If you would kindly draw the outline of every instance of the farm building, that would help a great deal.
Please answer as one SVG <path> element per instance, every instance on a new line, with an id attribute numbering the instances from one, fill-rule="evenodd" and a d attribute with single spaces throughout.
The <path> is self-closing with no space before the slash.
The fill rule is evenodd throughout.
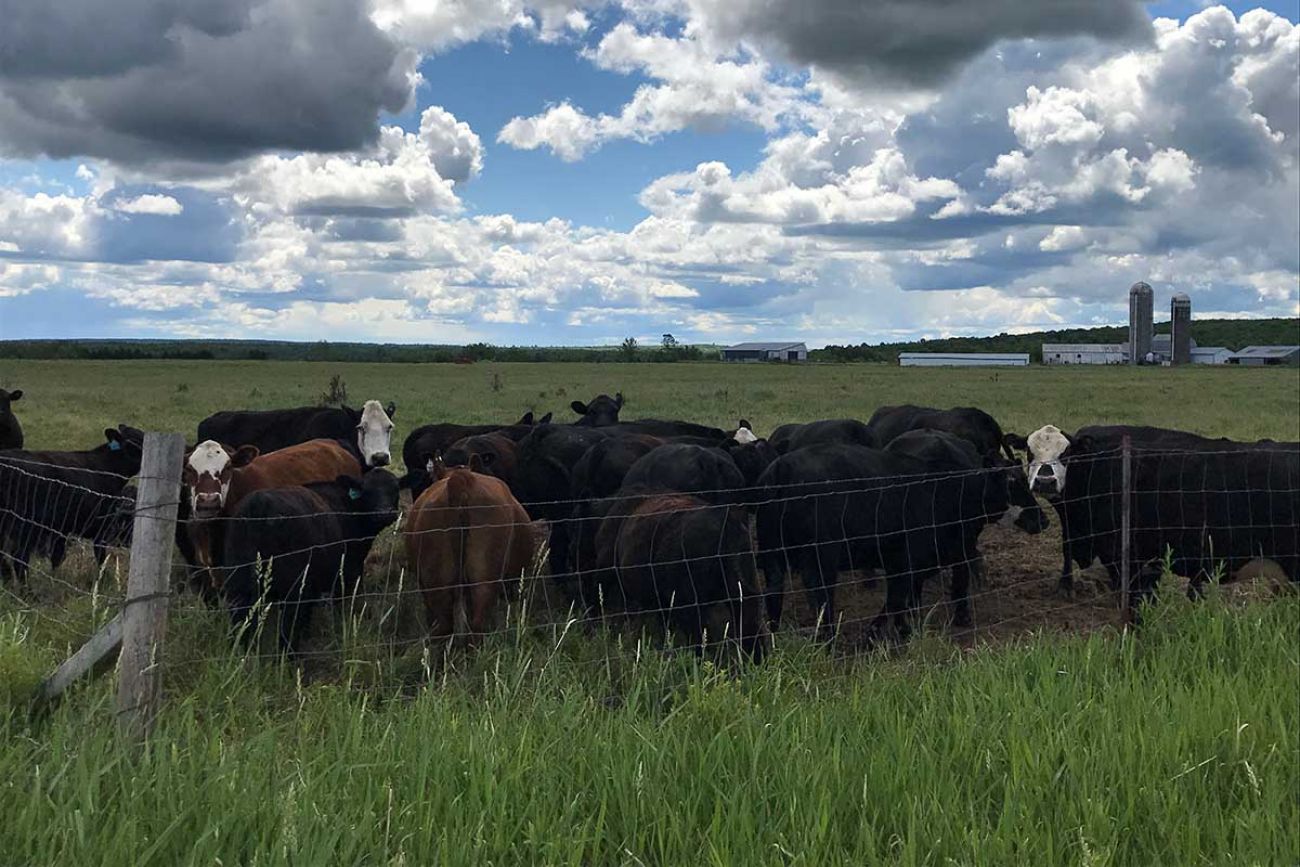
<path id="1" fill-rule="evenodd" d="M 1112 344 L 1055 344 L 1043 343 L 1042 348 L 1042 359 L 1044 364 L 1090 364 L 1094 365 L 1123 364 L 1128 361 L 1128 343 Z"/>
<path id="2" fill-rule="evenodd" d="M 756 342 L 752 343 L 743 343 L 724 348 L 721 355 L 724 361 L 745 362 L 772 361 L 806 361 L 808 352 L 806 344 L 799 342 Z"/>
<path id="3" fill-rule="evenodd" d="M 1246 366 L 1300 365 L 1300 346 L 1248 346 L 1230 356 L 1227 363 Z"/>
<path id="4" fill-rule="evenodd" d="M 1233 353 L 1225 347 L 1192 347 L 1191 352 L 1191 364 L 1226 364 Z"/>
<path id="5" fill-rule="evenodd" d="M 1029 362 L 1029 353 L 988 353 L 900 352 L 898 357 L 900 366 L 1027 366 Z"/>

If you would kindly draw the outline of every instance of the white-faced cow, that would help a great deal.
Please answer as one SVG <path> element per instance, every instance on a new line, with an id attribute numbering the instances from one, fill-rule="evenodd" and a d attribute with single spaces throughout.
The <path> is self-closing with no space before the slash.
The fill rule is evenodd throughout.
<path id="1" fill-rule="evenodd" d="M 1247 443 L 1205 438 L 1188 432 L 1136 426 L 1083 427 L 1072 436 L 1049 424 L 1031 434 L 1023 443 L 1029 454 L 1028 476 L 1035 489 L 1050 498 L 1061 520 L 1063 541 L 1062 588 L 1072 588 L 1072 564 L 1086 566 L 1099 557 L 1115 581 L 1122 561 L 1122 441 L 1127 435 L 1131 451 L 1130 493 L 1131 499 L 1130 572 L 1136 602 L 1152 591 L 1166 560 L 1177 574 L 1189 576 L 1194 596 L 1207 576 L 1223 568 L 1225 577 L 1254 558 L 1270 557 L 1294 580 L 1300 580 L 1300 444 L 1265 441 Z"/>
<path id="2" fill-rule="evenodd" d="M 319 439 L 298 444 L 267 454 L 259 454 L 257 447 L 245 445 L 233 450 L 211 439 L 200 443 L 187 455 L 182 471 L 184 494 L 182 499 L 184 531 L 178 539 L 187 561 L 208 571 L 216 565 L 223 549 L 224 520 L 244 498 L 254 491 L 335 480 L 340 476 L 360 476 L 362 469 L 356 457 L 337 440 Z"/>
<path id="3" fill-rule="evenodd" d="M 235 448 L 246 445 L 256 446 L 261 453 L 268 453 L 315 439 L 332 439 L 341 441 L 358 459 L 364 467 L 381 467 L 391 463 L 391 439 L 396 406 L 391 402 L 385 407 L 375 400 L 368 400 L 360 411 L 349 407 L 311 407 L 258 411 L 226 411 L 217 413 L 203 420 L 198 426 L 198 440 L 210 440 Z"/>

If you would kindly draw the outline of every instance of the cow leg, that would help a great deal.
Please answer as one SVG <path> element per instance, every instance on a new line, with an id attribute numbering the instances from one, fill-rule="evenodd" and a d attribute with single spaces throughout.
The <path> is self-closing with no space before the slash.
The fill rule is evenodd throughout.
<path id="1" fill-rule="evenodd" d="M 471 645 L 476 644 L 486 635 L 495 603 L 501 589 L 501 582 L 493 579 L 485 580 L 468 579 L 471 585 L 468 589 L 469 599 L 469 609 L 468 625 L 470 634 L 468 640 Z"/>
<path id="2" fill-rule="evenodd" d="M 838 569 L 838 558 L 837 545 L 814 546 L 804 549 L 801 558 L 801 575 L 815 620 L 818 637 L 831 638 L 837 627 L 835 604 L 835 594 Z"/>
<path id="3" fill-rule="evenodd" d="M 1058 583 L 1058 593 L 1068 599 L 1073 599 L 1075 588 L 1073 570 L 1073 562 L 1069 542 L 1062 538 L 1062 565 Z"/>
<path id="4" fill-rule="evenodd" d="M 431 636 L 435 639 L 444 639 L 452 637 L 455 631 L 455 609 L 458 602 L 458 595 L 454 587 L 426 588 L 423 594 L 428 625 Z"/>
<path id="5" fill-rule="evenodd" d="M 290 655 L 296 654 L 300 640 L 309 629 L 316 600 L 308 598 L 296 598 L 279 605 L 279 639 L 281 648 Z"/>
<path id="6" fill-rule="evenodd" d="M 909 572 L 892 572 L 886 576 L 886 597 L 882 611 L 871 621 L 867 635 L 869 640 L 892 638 L 903 640 L 910 634 L 909 608 L 915 595 L 913 575 Z"/>
<path id="7" fill-rule="evenodd" d="M 950 589 L 950 600 L 953 608 L 952 625 L 959 628 L 968 628 L 973 625 L 969 601 L 969 588 L 971 580 L 971 564 L 962 562 L 952 566 L 952 579 Z"/>
<path id="8" fill-rule="evenodd" d="M 765 582 L 765 605 L 769 627 L 773 633 L 779 630 L 784 604 L 786 577 L 789 565 L 784 551 L 777 551 L 763 557 L 763 570 Z"/>

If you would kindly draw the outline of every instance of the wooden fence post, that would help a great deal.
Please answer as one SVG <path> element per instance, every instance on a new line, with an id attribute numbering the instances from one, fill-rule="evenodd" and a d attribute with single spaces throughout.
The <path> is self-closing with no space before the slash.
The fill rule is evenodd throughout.
<path id="1" fill-rule="evenodd" d="M 119 679 L 116 710 L 120 731 L 129 740 L 137 743 L 146 739 L 157 713 L 162 674 L 158 666 L 165 630 L 170 591 L 170 572 L 185 439 L 179 434 L 148 433 L 145 437 L 134 521 L 127 591 L 122 614 L 122 642 L 119 660 Z"/>
<path id="2" fill-rule="evenodd" d="M 1121 448 L 1122 474 L 1121 528 L 1121 561 L 1120 566 L 1121 588 L 1121 610 L 1123 614 L 1123 621 L 1127 624 L 1132 622 L 1134 612 L 1131 605 L 1131 523 L 1132 491 L 1131 440 L 1130 435 L 1126 434 L 1122 437 Z"/>

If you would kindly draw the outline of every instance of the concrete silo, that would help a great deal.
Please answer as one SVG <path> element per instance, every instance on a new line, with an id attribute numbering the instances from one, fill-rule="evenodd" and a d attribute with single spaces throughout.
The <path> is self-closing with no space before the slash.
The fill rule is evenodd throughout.
<path id="1" fill-rule="evenodd" d="M 1191 298 L 1182 292 L 1173 296 L 1171 300 L 1171 362 L 1176 365 L 1190 363 L 1192 343 L 1191 336 Z"/>
<path id="2" fill-rule="evenodd" d="M 1130 364 L 1143 364 L 1151 351 L 1154 328 L 1153 308 L 1154 304 L 1154 293 L 1152 287 L 1145 282 L 1137 282 L 1130 287 L 1129 353 L 1128 360 Z"/>

